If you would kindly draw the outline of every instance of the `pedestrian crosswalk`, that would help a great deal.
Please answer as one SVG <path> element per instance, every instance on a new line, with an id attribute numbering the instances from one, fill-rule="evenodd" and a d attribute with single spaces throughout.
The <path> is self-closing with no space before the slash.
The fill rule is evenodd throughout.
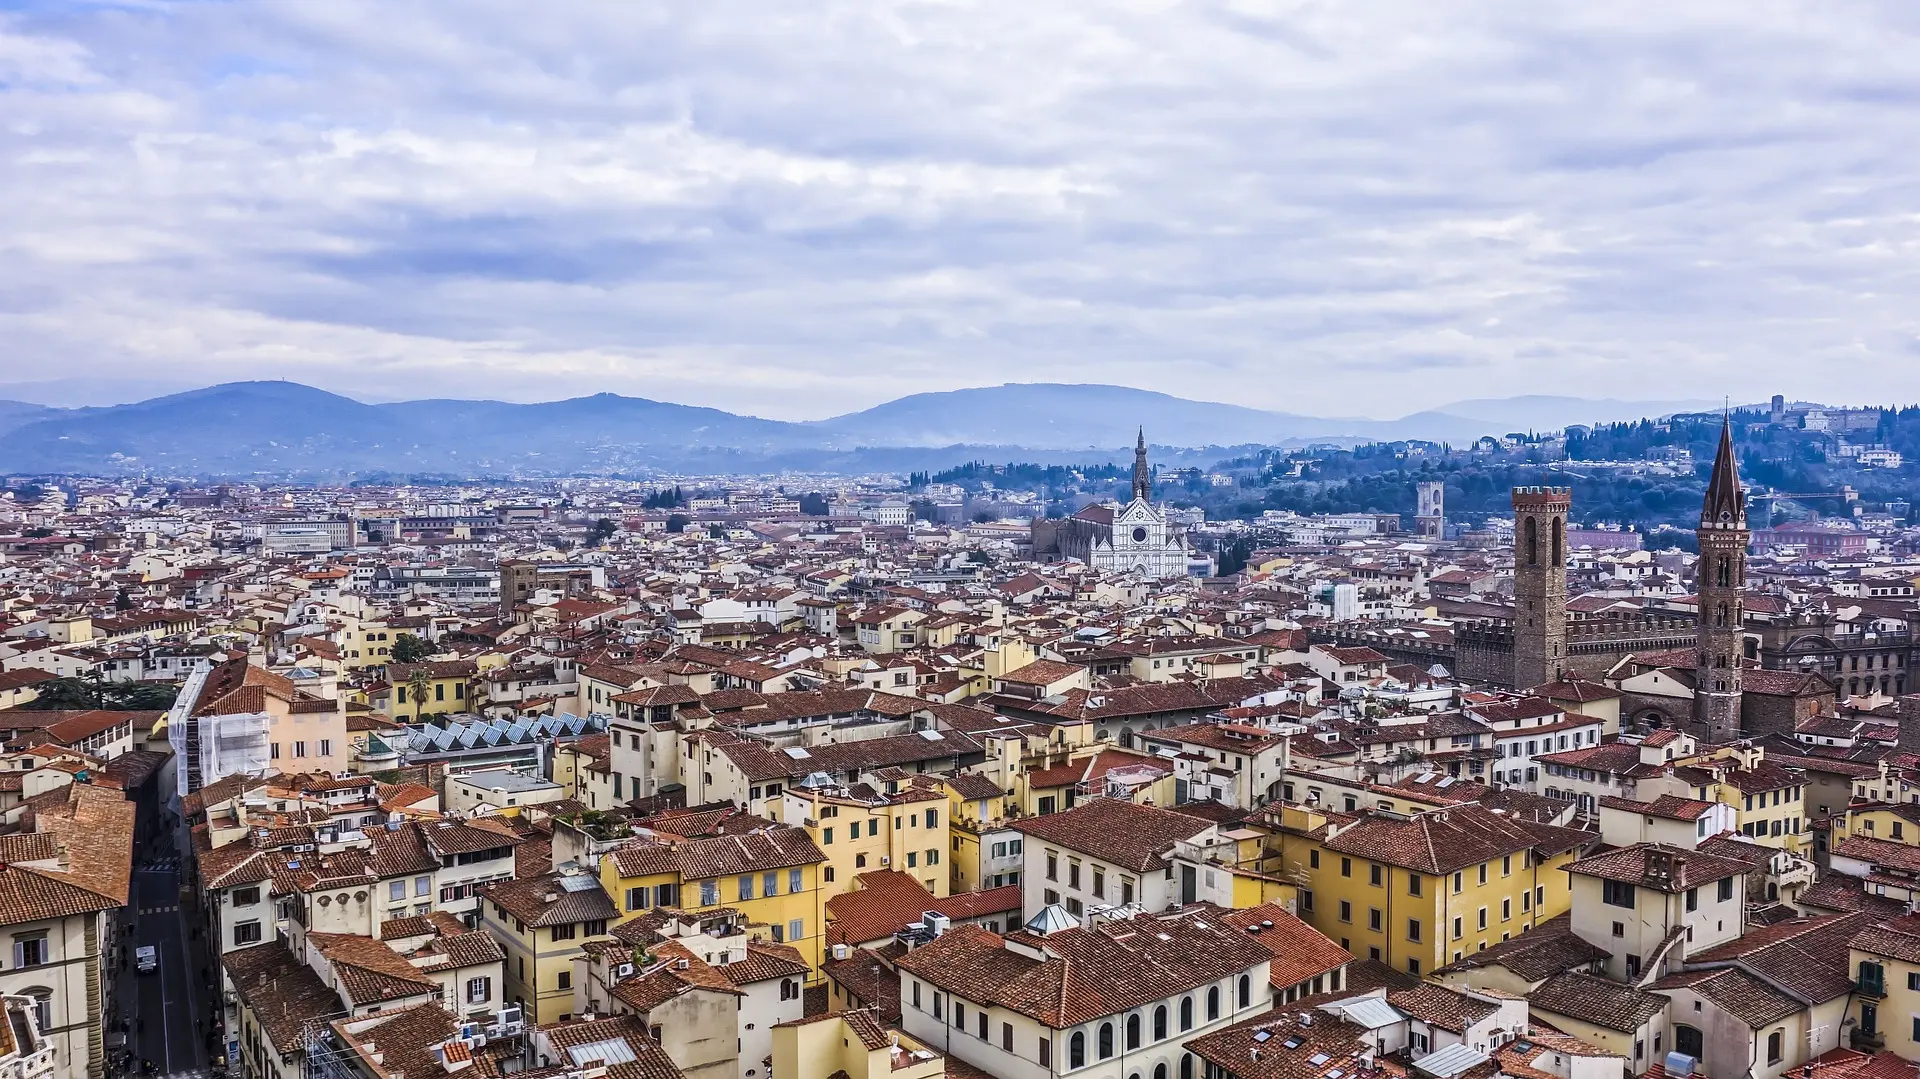
<path id="1" fill-rule="evenodd" d="M 179 856 L 166 856 L 156 858 L 144 859 L 139 862 L 138 868 L 142 871 L 160 872 L 178 870 L 180 862 Z"/>
<path id="2" fill-rule="evenodd" d="M 169 913 L 178 911 L 180 908 L 178 904 L 170 904 L 161 906 L 143 907 L 139 908 L 139 913 L 143 915 Z"/>

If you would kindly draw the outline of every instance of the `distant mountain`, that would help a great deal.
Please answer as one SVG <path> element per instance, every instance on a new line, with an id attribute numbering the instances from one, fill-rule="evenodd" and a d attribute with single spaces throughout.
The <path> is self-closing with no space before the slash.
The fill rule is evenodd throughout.
<path id="1" fill-rule="evenodd" d="M 608 393 L 538 404 L 429 399 L 371 405 L 295 382 L 234 382 L 116 406 L 67 409 L 0 400 L 0 468 L 17 473 L 110 473 L 136 471 L 207 475 L 304 475 L 322 479 L 376 473 L 480 477 L 529 472 L 610 474 L 665 469 L 703 472 L 795 470 L 847 472 L 941 467 L 970 459 L 1088 462 L 1123 457 L 1141 427 L 1164 460 L 1166 447 L 1217 448 L 1420 438 L 1466 443 L 1482 435 L 1672 412 L 1699 402 L 1594 402 L 1548 397 L 1469 401 L 1391 421 L 1305 416 L 1108 385 L 1019 384 L 919 394 L 826 420 L 794 423 Z"/>
<path id="2" fill-rule="evenodd" d="M 1276 444 L 1288 439 L 1326 434 L 1352 434 L 1353 421 L 1319 419 L 1220 403 L 1195 401 L 1128 387 L 1091 384 L 1008 384 L 999 386 L 917 394 L 809 425 L 839 443 L 872 446 L 940 446 L 959 443 L 992 443 L 1058 450 L 1131 445 L 1142 426 L 1151 442 L 1164 445 L 1197 446 L 1249 443 Z"/>
<path id="3" fill-rule="evenodd" d="M 27 402 L 8 400 L 0 400 L 0 434 L 31 422 L 52 417 L 59 414 L 61 410 Z"/>

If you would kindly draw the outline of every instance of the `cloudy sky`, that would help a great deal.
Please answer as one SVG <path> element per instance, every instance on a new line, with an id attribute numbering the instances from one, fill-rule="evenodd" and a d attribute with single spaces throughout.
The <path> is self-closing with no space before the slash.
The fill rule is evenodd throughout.
<path id="1" fill-rule="evenodd" d="M 75 398 L 248 378 L 291 378 L 369 399 L 451 395 L 540 400 L 606 390 L 790 418 L 824 417 L 911 392 L 1013 381 L 1109 382 L 1298 412 L 1389 417 L 1458 398 L 1537 393 L 1659 399 L 1788 394 L 1826 401 L 1920 400 L 1920 5 L 1908 0 L 1613 2 L 912 2 L 245 0 L 199 3 L 0 1 L 0 379 Z"/>

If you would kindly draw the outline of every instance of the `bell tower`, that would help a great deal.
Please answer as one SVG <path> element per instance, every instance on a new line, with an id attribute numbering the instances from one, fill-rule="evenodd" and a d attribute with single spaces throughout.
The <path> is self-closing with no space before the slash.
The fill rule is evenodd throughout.
<path id="1" fill-rule="evenodd" d="M 1739 483 L 1730 420 L 1724 421 L 1719 445 L 1703 504 L 1697 532 L 1699 557 L 1696 567 L 1697 614 L 1696 619 L 1697 658 L 1694 716 L 1704 740 L 1713 743 L 1732 741 L 1741 736 L 1743 595 L 1749 536 L 1745 493 Z"/>
<path id="2" fill-rule="evenodd" d="M 1565 678 L 1567 636 L 1566 623 L 1567 588 L 1565 530 L 1571 507 L 1571 488 L 1519 487 L 1512 489 L 1515 530 L 1514 572 L 1513 689 L 1523 690 Z"/>
<path id="3" fill-rule="evenodd" d="M 1140 427 L 1134 454 L 1132 477 L 1132 499 L 1139 501 L 1151 501 L 1151 475 L 1147 455 L 1147 446 L 1144 439 L 1144 429 Z"/>

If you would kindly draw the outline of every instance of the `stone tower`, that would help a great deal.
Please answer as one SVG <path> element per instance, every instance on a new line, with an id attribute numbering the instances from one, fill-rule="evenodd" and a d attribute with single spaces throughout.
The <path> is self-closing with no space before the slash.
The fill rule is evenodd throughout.
<path id="1" fill-rule="evenodd" d="M 1698 524 L 1699 561 L 1696 566 L 1698 668 L 1696 674 L 1695 717 L 1701 737 L 1710 742 L 1735 741 L 1741 734 L 1743 594 L 1749 536 L 1745 494 L 1739 483 L 1730 422 L 1725 422 Z"/>
<path id="2" fill-rule="evenodd" d="M 1512 490 L 1515 525 L 1513 688 L 1522 690 L 1564 678 L 1567 639 L 1566 620 L 1567 582 L 1565 556 L 1565 528 L 1571 505 L 1571 488 L 1521 487 Z"/>
<path id="3" fill-rule="evenodd" d="M 1147 448 L 1144 438 L 1144 431 L 1142 427 L 1138 434 L 1132 473 L 1132 499 L 1139 501 L 1151 501 L 1151 474 L 1148 463 Z"/>
<path id="4" fill-rule="evenodd" d="M 1428 538 L 1444 538 L 1445 532 L 1444 499 L 1444 481 L 1422 481 L 1416 486 L 1417 500 L 1416 531 L 1418 535 Z"/>

